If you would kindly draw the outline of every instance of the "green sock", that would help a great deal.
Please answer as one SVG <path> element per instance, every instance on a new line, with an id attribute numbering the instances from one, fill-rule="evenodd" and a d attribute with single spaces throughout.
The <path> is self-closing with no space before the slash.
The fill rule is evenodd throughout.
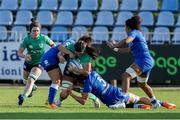
<path id="1" fill-rule="evenodd" d="M 97 97 L 93 94 L 91 93 L 89 93 L 89 99 L 93 100 L 94 101 L 95 101 Z"/>

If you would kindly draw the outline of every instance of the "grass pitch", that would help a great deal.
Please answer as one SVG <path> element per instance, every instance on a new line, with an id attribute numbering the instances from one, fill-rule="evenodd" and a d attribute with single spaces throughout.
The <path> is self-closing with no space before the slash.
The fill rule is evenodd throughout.
<path id="1" fill-rule="evenodd" d="M 0 119 L 180 119 L 180 89 L 174 88 L 154 88 L 155 93 L 157 97 L 160 101 L 165 101 L 176 104 L 177 105 L 177 109 L 173 110 L 164 108 L 152 109 L 143 110 L 145 109 L 119 109 L 113 110 L 108 108 L 104 105 L 101 105 L 101 108 L 97 109 L 93 108 L 93 103 L 90 99 L 87 104 L 83 106 L 78 103 L 73 99 L 70 97 L 66 100 L 65 100 L 60 108 L 56 109 L 50 109 L 46 107 L 44 103 L 47 98 L 48 91 L 48 87 L 39 87 L 37 91 L 34 94 L 32 98 L 26 100 L 21 108 L 17 104 L 17 95 L 23 91 L 23 87 L 16 86 L 2 87 L 1 85 L 0 90 Z M 136 94 L 141 96 L 145 96 L 145 95 L 142 90 L 141 90 L 137 88 L 131 88 L 130 91 Z"/>

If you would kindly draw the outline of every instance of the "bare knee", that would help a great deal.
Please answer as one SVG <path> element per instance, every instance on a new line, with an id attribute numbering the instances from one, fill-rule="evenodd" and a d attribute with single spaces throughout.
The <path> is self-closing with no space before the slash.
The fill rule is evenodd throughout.
<path id="1" fill-rule="evenodd" d="M 144 88 L 147 86 L 147 83 L 142 83 L 138 82 L 138 86 L 143 89 Z"/>
<path id="2" fill-rule="evenodd" d="M 124 72 L 122 75 L 122 79 L 123 81 L 126 80 L 130 80 L 131 78 L 131 77 L 128 73 Z"/>
<path id="3" fill-rule="evenodd" d="M 70 94 L 69 90 L 62 90 L 61 95 L 60 93 L 61 98 L 62 98 L 66 99 L 69 95 Z"/>

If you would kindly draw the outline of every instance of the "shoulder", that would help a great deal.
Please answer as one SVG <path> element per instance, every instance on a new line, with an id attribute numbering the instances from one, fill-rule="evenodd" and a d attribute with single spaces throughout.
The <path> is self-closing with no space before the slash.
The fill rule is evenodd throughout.
<path id="1" fill-rule="evenodd" d="M 45 40 L 50 39 L 47 35 L 41 34 L 39 36 L 41 40 Z"/>

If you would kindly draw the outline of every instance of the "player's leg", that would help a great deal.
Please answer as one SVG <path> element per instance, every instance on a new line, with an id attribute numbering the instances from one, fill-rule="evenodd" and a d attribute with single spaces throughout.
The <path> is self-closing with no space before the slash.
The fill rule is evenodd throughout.
<path id="1" fill-rule="evenodd" d="M 25 85 L 26 87 L 27 84 L 28 78 L 30 71 L 24 70 L 23 71 L 23 82 Z M 19 94 L 18 99 L 18 105 L 22 105 L 23 102 L 25 98 L 23 95 L 24 94 Z"/>
<path id="2" fill-rule="evenodd" d="M 24 70 L 23 73 L 23 83 L 26 87 L 26 85 L 28 81 L 28 77 L 30 72 Z M 33 93 L 33 91 L 36 91 L 37 90 L 37 86 L 34 84 L 31 92 L 28 97 L 28 98 L 32 97 Z"/>
<path id="3" fill-rule="evenodd" d="M 130 85 L 130 81 L 136 77 L 140 74 L 142 73 L 139 67 L 138 68 L 138 64 L 137 66 L 134 62 L 130 67 L 126 69 L 126 70 L 122 75 L 122 91 L 126 93 L 128 92 Z"/>
<path id="4" fill-rule="evenodd" d="M 74 80 L 74 78 L 69 76 L 64 75 L 63 77 L 62 84 L 62 90 L 60 94 L 60 98 L 59 99 L 61 102 L 68 97 L 72 88 Z"/>
<path id="5" fill-rule="evenodd" d="M 126 101 L 126 107 L 129 108 L 137 108 L 146 109 L 150 109 L 151 107 L 151 103 L 149 98 L 145 97 L 140 97 L 134 94 L 130 93 L 126 94 L 128 97 L 127 96 L 128 99 Z"/>
<path id="6" fill-rule="evenodd" d="M 49 88 L 48 100 L 48 104 L 53 108 L 54 104 L 53 106 L 55 98 L 60 84 L 60 82 L 62 79 L 62 74 L 60 69 L 57 65 L 57 67 L 52 69 L 52 70 L 47 71 L 49 76 L 52 81 L 52 82 Z"/>
<path id="7" fill-rule="evenodd" d="M 21 94 L 18 96 L 19 100 L 18 104 L 21 105 L 22 105 L 23 102 L 30 94 L 32 92 L 33 86 L 35 82 L 41 74 L 42 73 L 42 69 L 39 67 L 33 67 L 30 72 L 29 74 L 27 83 L 24 90 L 23 94 Z"/>
<path id="8" fill-rule="evenodd" d="M 149 77 L 150 71 L 151 70 L 147 71 L 144 73 L 141 74 L 143 75 L 138 76 L 137 79 L 138 84 L 141 89 L 147 94 L 151 101 L 152 105 L 152 107 L 156 108 L 161 106 L 160 103 L 160 101 L 156 99 L 156 98 L 152 89 L 147 83 Z"/>

